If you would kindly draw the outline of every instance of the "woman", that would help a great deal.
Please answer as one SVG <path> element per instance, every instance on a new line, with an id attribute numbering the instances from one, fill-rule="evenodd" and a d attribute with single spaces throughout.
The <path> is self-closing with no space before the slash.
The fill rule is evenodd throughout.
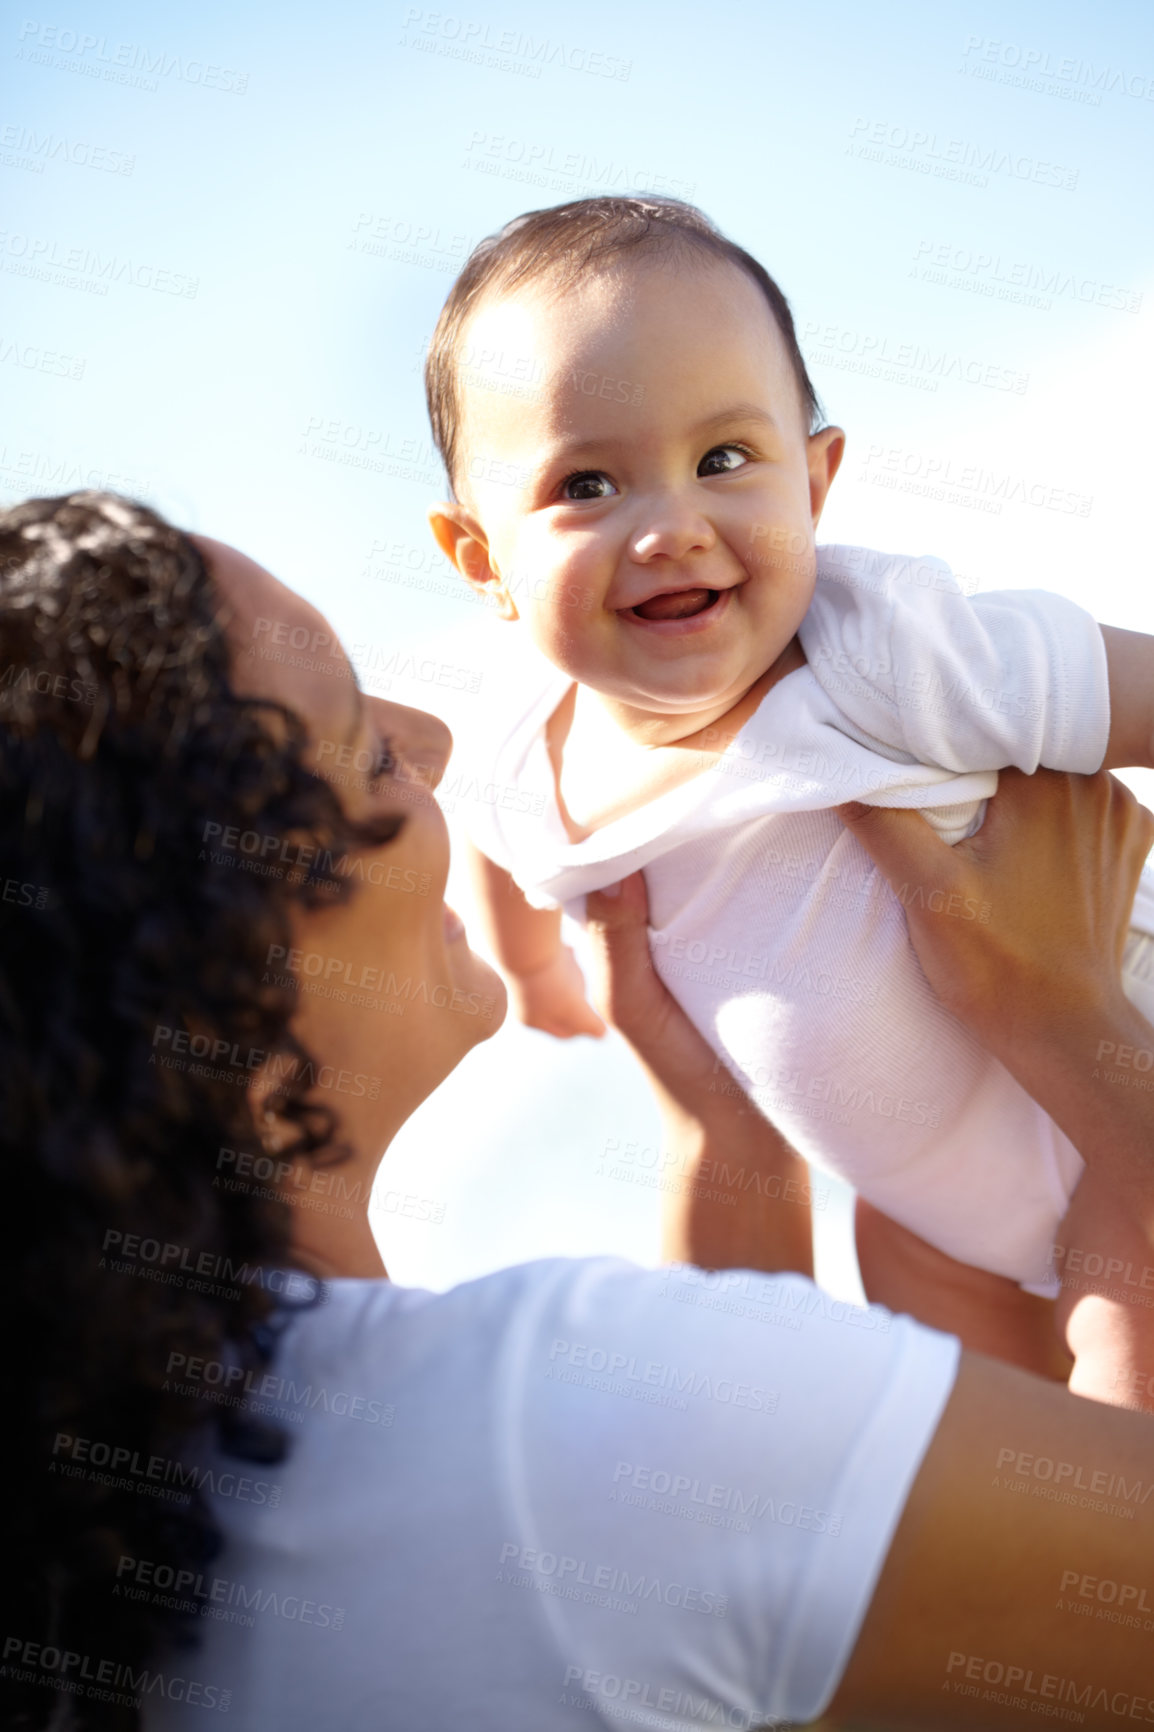
<path id="1" fill-rule="evenodd" d="M 449 844 L 433 796 L 450 741 L 434 718 L 362 695 L 322 616 L 245 558 L 107 495 L 18 506 L 0 519 L 3 1003 L 6 1158 L 25 1186 L 7 1257 L 13 1426 L 20 1477 L 4 1587 L 6 1724 L 183 1727 L 226 1709 L 241 1727 L 585 1727 L 617 1721 L 668 1728 L 812 1720 L 829 1707 L 832 1725 L 1014 1725 L 1030 1706 L 1076 1704 L 1086 1726 L 1153 1716 L 1146 1635 L 1154 1435 L 1146 1418 L 1089 1403 L 903 1318 L 830 1306 L 803 1276 L 639 1270 L 614 1259 L 548 1260 L 431 1296 L 388 1283 L 362 1205 L 389 1136 L 501 1017 L 503 989 L 442 903 Z M 913 933 L 929 977 L 1080 1143 L 1149 1204 L 1147 1096 L 1089 1082 L 1088 1050 L 1154 1042 L 1101 959 L 1117 956 L 1151 820 L 1110 778 L 1039 777 L 1007 786 L 975 841 L 951 852 L 902 829 L 902 814 L 846 814 L 884 866 L 991 902 L 987 942 L 958 950 L 948 921 L 924 914 Z M 599 903 L 606 1006 L 659 1077 L 687 1135 L 763 1161 L 773 1135 L 715 1084 L 711 1059 L 647 970 L 640 884 Z M 1058 857 L 1048 887 L 1018 882 L 998 843 L 1013 831 L 1010 859 Z"/>

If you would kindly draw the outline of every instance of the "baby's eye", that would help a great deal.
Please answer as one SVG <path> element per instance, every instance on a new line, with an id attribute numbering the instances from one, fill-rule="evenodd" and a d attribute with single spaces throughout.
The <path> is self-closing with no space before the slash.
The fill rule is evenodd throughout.
<path id="1" fill-rule="evenodd" d="M 584 501 L 602 499 L 613 496 L 617 491 L 614 485 L 604 473 L 591 471 L 576 473 L 568 477 L 562 485 L 561 493 L 564 499 L 572 501 Z"/>
<path id="2" fill-rule="evenodd" d="M 706 453 L 699 463 L 697 472 L 699 476 L 707 476 L 728 473 L 744 465 L 749 460 L 750 454 L 745 447 L 734 444 L 716 446 Z"/>

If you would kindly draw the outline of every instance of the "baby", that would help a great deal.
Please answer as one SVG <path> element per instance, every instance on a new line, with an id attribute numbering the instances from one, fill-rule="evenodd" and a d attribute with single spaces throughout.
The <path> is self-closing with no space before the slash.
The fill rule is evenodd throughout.
<path id="1" fill-rule="evenodd" d="M 1064 598 L 1034 591 L 966 595 L 943 562 L 814 545 L 814 532 L 845 446 L 842 430 L 823 423 L 785 299 L 765 270 L 692 208 L 669 200 L 595 198 L 524 216 L 478 247 L 451 291 L 430 346 L 426 374 L 431 420 L 455 498 L 429 513 L 438 544 L 472 586 L 523 627 L 486 747 L 491 778 L 522 796 L 493 806 L 473 837 L 495 945 L 523 1021 L 561 1036 L 601 1031 L 560 931 L 561 907 L 581 916 L 584 894 L 645 868 L 656 968 L 728 1068 L 801 1155 L 844 1178 L 877 1210 L 957 1264 L 988 1271 L 1043 1297 L 1057 1294 L 1062 1260 L 1114 1276 L 1103 1300 L 1069 1274 L 1060 1312 L 1080 1392 L 1132 1404 L 1154 1385 L 1154 1293 L 1143 1289 L 1150 1242 L 1097 1172 L 1088 1173 L 1069 1139 L 934 998 L 910 947 L 902 906 L 928 894 L 915 884 L 895 896 L 831 808 L 845 800 L 917 809 L 952 843 L 978 829 L 1000 768 L 1077 770 L 1154 763 L 1154 638 L 1102 626 Z M 1142 879 L 1123 968 L 1127 993 L 1154 1017 L 1154 876 Z M 1105 1053 L 1087 1054 L 1107 1100 L 1122 1076 Z M 988 909 L 943 907 L 943 917 L 983 921 Z"/>

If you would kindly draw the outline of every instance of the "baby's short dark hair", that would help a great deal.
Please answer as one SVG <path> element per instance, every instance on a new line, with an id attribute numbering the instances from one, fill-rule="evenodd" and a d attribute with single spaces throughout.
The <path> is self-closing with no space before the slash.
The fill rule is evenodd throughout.
<path id="1" fill-rule="evenodd" d="M 801 354 L 788 302 L 775 281 L 753 256 L 723 235 L 701 211 L 684 201 L 656 196 L 587 198 L 520 215 L 476 246 L 450 291 L 431 340 L 425 368 L 426 395 L 433 436 L 452 488 L 457 486 L 459 454 L 458 445 L 461 416 L 460 359 L 463 331 L 484 298 L 529 283 L 548 279 L 564 287 L 588 271 L 641 252 L 675 255 L 679 250 L 735 265 L 754 281 L 763 294 L 787 349 L 810 432 L 824 423 L 824 413 Z"/>

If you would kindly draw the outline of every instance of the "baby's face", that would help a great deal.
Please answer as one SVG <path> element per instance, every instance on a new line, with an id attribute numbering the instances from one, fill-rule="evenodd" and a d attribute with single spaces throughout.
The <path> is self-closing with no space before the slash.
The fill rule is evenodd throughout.
<path id="1" fill-rule="evenodd" d="M 734 266 L 708 263 L 674 267 L 644 264 L 612 276 L 597 274 L 561 296 L 537 287 L 483 305 L 466 331 L 462 375 L 462 502 L 488 558 L 478 574 L 479 546 L 473 545 L 474 576 L 494 574 L 544 654 L 576 681 L 636 710 L 669 717 L 734 704 L 788 647 L 811 600 L 815 575 L 814 528 L 832 473 L 828 449 L 841 440 L 835 429 L 809 438 L 786 347 L 759 288 Z"/>

